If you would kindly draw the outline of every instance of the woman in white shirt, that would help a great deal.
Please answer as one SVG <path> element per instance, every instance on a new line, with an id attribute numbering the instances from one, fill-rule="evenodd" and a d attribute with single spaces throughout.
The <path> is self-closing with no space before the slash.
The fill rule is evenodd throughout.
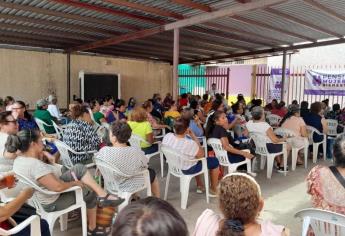
<path id="1" fill-rule="evenodd" d="M 61 192 L 73 186 L 80 186 L 83 190 L 83 196 L 87 206 L 88 228 L 88 235 L 95 235 L 100 232 L 103 233 L 103 231 L 96 228 L 96 204 L 107 206 L 109 205 L 116 206 L 122 203 L 124 199 L 120 199 L 115 196 L 107 194 L 95 181 L 84 165 L 78 164 L 69 170 L 62 168 L 54 163 L 54 158 L 44 151 L 44 145 L 38 131 L 34 130 L 22 130 L 16 135 L 9 135 L 6 145 L 6 150 L 11 153 L 15 153 L 20 152 L 20 154 L 15 160 L 13 166 L 13 171 L 17 174 L 23 175 L 44 189 L 56 192 Z M 65 209 L 76 202 L 75 192 L 68 192 L 55 195 L 47 195 L 36 191 L 34 194 L 47 212 L 57 211 Z"/>
<path id="2" fill-rule="evenodd" d="M 280 144 L 280 142 L 285 142 L 287 138 L 281 138 L 277 137 L 273 131 L 272 127 L 265 121 L 264 109 L 259 106 L 257 106 L 253 108 L 251 112 L 253 120 L 248 121 L 246 125 L 247 129 L 249 133 L 257 133 L 266 136 L 272 142 L 266 144 L 268 152 L 271 153 L 276 153 L 281 152 L 283 148 L 283 144 Z M 281 156 L 276 157 L 276 161 L 278 165 L 278 172 L 284 172 L 283 161 L 281 161 Z"/>
<path id="3" fill-rule="evenodd" d="M 129 177 L 117 176 L 115 181 L 119 184 L 118 187 L 120 191 L 126 192 L 130 192 L 134 191 L 144 185 L 145 180 L 144 177 L 139 175 L 135 176 L 134 175 L 147 169 L 149 170 L 152 194 L 156 197 L 160 197 L 160 193 L 159 184 L 154 170 L 148 168 L 148 159 L 142 150 L 136 147 L 132 147 L 127 145 L 129 138 L 131 137 L 132 131 L 128 124 L 124 122 L 118 121 L 112 124 L 109 135 L 109 138 L 112 145 L 111 147 L 103 147 L 97 155 L 97 157 L 106 161 L 120 171 L 125 174 L 133 177 L 127 178 Z"/>

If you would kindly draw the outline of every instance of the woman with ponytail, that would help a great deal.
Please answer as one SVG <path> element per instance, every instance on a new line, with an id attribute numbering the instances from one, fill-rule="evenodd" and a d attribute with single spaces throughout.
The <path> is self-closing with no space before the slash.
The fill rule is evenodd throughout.
<path id="1" fill-rule="evenodd" d="M 20 153 L 16 158 L 13 164 L 13 171 L 17 174 L 24 176 L 42 188 L 48 190 L 56 192 L 61 192 L 74 186 L 82 187 L 84 200 L 87 208 L 88 226 L 88 236 L 98 235 L 103 232 L 96 228 L 96 203 L 104 206 L 109 205 L 116 206 L 124 201 L 115 196 L 107 194 L 94 180 L 92 176 L 84 165 L 80 164 L 76 164 L 69 171 L 59 165 L 55 165 L 54 160 L 49 153 L 44 151 L 44 145 L 41 136 L 37 130 L 23 130 L 14 135 L 9 136 L 5 146 L 7 151 L 11 153 Z M 48 212 L 63 210 L 75 203 L 75 192 L 69 192 L 53 195 L 49 195 L 36 191 L 34 194 L 41 203 L 44 209 Z"/>
<path id="2" fill-rule="evenodd" d="M 248 175 L 243 173 L 230 173 L 221 180 L 219 190 L 219 207 L 223 217 L 217 214 L 210 209 L 206 209 L 198 219 L 196 225 L 193 236 L 289 236 L 289 230 L 283 226 L 275 225 L 271 222 L 266 220 L 259 220 L 258 218 L 264 206 L 264 201 L 261 195 L 261 189 L 255 179 Z"/>

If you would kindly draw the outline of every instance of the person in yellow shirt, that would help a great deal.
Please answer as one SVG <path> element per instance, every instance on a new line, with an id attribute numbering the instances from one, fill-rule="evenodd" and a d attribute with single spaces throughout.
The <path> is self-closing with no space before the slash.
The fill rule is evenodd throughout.
<path id="1" fill-rule="evenodd" d="M 175 101 L 173 101 L 172 100 L 171 105 L 168 111 L 165 112 L 164 117 L 166 118 L 170 117 L 174 119 L 176 119 L 180 117 L 181 117 L 181 115 L 177 110 L 177 106 Z"/>
<path id="2" fill-rule="evenodd" d="M 135 107 L 132 111 L 129 117 L 129 121 L 127 123 L 130 127 L 132 131 L 132 133 L 137 135 L 141 137 L 142 139 L 146 141 L 147 142 L 141 142 L 141 148 L 144 152 L 146 154 L 150 154 L 154 153 L 158 151 L 158 144 L 153 144 L 154 142 L 154 137 L 152 127 L 147 118 L 147 115 L 145 109 L 141 107 Z"/>

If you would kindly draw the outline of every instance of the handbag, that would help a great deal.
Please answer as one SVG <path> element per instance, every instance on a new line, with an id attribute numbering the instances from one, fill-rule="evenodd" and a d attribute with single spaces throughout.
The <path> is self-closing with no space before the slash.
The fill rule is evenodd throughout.
<path id="1" fill-rule="evenodd" d="M 99 207 L 98 205 L 97 210 L 97 214 L 96 218 L 97 230 L 103 231 L 104 235 L 109 235 L 111 231 L 111 227 L 113 222 L 113 218 L 116 210 L 116 208 L 111 206 L 103 207 Z"/>

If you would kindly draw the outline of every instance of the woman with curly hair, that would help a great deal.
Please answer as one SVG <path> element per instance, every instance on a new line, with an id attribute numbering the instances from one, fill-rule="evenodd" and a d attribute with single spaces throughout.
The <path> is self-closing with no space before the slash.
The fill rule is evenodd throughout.
<path id="1" fill-rule="evenodd" d="M 258 236 L 288 236 L 290 231 L 283 226 L 275 225 L 269 221 L 265 220 L 264 221 L 257 219 L 264 206 L 264 201 L 262 197 L 260 187 L 253 177 L 243 173 L 230 173 L 221 180 L 219 190 L 219 207 L 224 218 L 207 208 L 198 219 L 196 225 L 193 235 L 196 236 Z"/>

